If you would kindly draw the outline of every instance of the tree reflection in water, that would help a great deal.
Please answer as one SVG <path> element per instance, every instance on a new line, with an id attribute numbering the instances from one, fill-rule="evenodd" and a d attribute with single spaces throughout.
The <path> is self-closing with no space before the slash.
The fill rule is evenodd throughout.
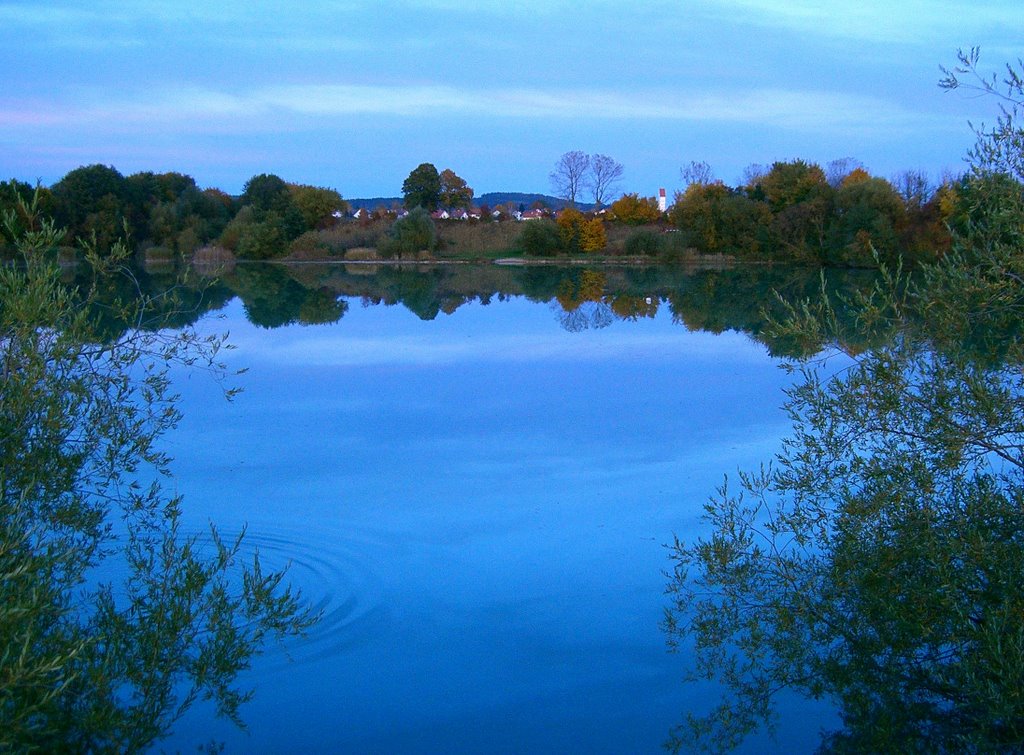
<path id="1" fill-rule="evenodd" d="M 923 751 L 934 752 L 1018 751 L 1024 744 L 1024 404 L 1024 343 L 1020 331 L 1024 316 L 1024 206 L 1019 185 L 1001 176 L 978 174 L 970 189 L 982 200 L 956 251 L 909 285 L 896 273 L 853 301 L 854 320 L 844 323 L 824 296 L 816 307 L 793 308 L 771 335 L 795 343 L 839 345 L 856 341 L 875 345 L 848 368 L 830 375 L 827 360 L 797 362 L 802 381 L 787 394 L 793 433 L 773 463 L 722 487 L 705 507 L 710 535 L 676 544 L 665 627 L 672 644 L 693 656 L 692 680 L 716 680 L 724 690 L 722 702 L 704 715 L 689 714 L 667 743 L 673 751 L 695 747 L 716 751 L 734 747 L 759 726 L 773 723 L 773 698 L 784 688 L 836 703 L 843 727 L 823 736 L 822 749 L 841 752 Z"/>
<path id="2" fill-rule="evenodd" d="M 172 287 L 176 304 L 163 321 L 155 317 L 151 327 L 183 327 L 209 312 L 219 310 L 234 297 L 241 299 L 248 319 L 260 327 L 275 328 L 293 324 L 325 324 L 341 320 L 354 299 L 364 306 L 401 305 L 425 321 L 453 314 L 462 306 L 524 296 L 534 301 L 550 303 L 556 320 L 569 332 L 608 327 L 615 322 L 654 318 L 666 302 L 675 320 L 690 331 L 741 331 L 763 342 L 773 354 L 796 356 L 818 349 L 819 343 L 802 343 L 791 334 L 767 333 L 768 315 L 782 316 L 785 302 L 797 302 L 817 293 L 823 285 L 836 300 L 845 300 L 872 283 L 878 273 L 864 270 L 821 270 L 817 268 L 781 266 L 740 266 L 723 269 L 689 268 L 676 266 L 583 268 L 570 266 L 427 265 L 255 264 L 236 265 L 213 282 L 204 281 L 194 289 L 182 285 L 178 277 L 137 271 L 143 293 L 161 302 Z M 856 353 L 870 345 L 852 328 L 842 348 Z M 110 322 L 111 333 L 125 330 L 127 323 Z M 853 316 L 842 306 L 836 308 L 840 320 Z"/>

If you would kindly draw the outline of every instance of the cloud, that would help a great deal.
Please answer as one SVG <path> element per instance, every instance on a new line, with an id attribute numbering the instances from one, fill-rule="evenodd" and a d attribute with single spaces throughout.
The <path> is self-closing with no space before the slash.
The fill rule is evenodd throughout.
<path id="1" fill-rule="evenodd" d="M 1021 26 L 1016 2 L 970 2 L 963 0 L 860 0 L 854 4 L 846 0 L 704 0 L 703 5 L 717 19 L 787 30 L 800 34 L 870 42 L 899 44 L 931 42 L 953 36 L 971 36 L 974 30 Z"/>
<path id="2" fill-rule="evenodd" d="M 352 3 L 317 3 L 315 8 L 304 7 L 301 11 L 289 12 L 278 4 L 264 12 L 238 0 L 222 0 L 215 2 L 148 0 L 87 2 L 55 0 L 46 4 L 0 3 L 0 36 L 6 36 L 20 45 L 75 50 L 101 51 L 116 47 L 145 47 L 155 43 L 244 48 L 277 49 L 310 53 L 331 52 L 367 52 L 371 45 L 360 38 L 353 22 L 360 7 Z"/>
<path id="3" fill-rule="evenodd" d="M 5 3 L 0 5 L 0 23 L 9 26 L 34 27 L 43 29 L 58 27 L 65 27 L 69 25 L 100 20 L 101 16 L 97 12 L 95 8 L 80 8 L 66 5 L 62 6 L 58 3 L 38 4 L 27 4 Z"/>
<path id="4" fill-rule="evenodd" d="M 141 25 L 157 24 L 165 34 L 172 27 L 191 36 L 202 35 L 204 27 L 217 26 L 221 44 L 241 28 L 250 36 L 287 39 L 290 48 L 305 49 L 303 40 L 309 39 L 311 51 L 324 44 L 322 38 L 336 28 L 340 37 L 358 27 L 360 19 L 389 15 L 395 18 L 414 18 L 431 28 L 437 15 L 467 15 L 466 4 L 457 0 L 389 0 L 383 3 L 366 0 L 339 0 L 314 4 L 288 11 L 279 3 L 221 0 L 215 3 L 196 0 L 136 0 L 132 2 L 55 0 L 47 3 L 0 3 L 0 24 L 38 32 L 64 45 L 88 44 L 99 38 L 108 44 Z M 746 25 L 791 31 L 801 36 L 901 44 L 965 37 L 963 44 L 973 44 L 981 31 L 999 30 L 1013 40 L 1022 27 L 1017 0 L 860 0 L 852 4 L 849 0 L 647 0 L 628 13 L 679 21 L 707 18 L 733 26 Z M 511 21 L 581 14 L 579 4 L 570 0 L 483 0 L 473 5 L 473 13 Z M 621 4 L 606 0 L 590 0 L 585 11 L 587 17 L 611 13 L 621 16 Z M 624 17 L 615 22 L 628 23 Z"/>
<path id="5" fill-rule="evenodd" d="M 1 4 L 0 9 L 0 26 L 5 36 L 28 49 L 34 45 L 49 48 L 64 48 L 79 51 L 105 52 L 115 47 L 124 48 L 142 48 L 146 40 L 132 28 L 136 19 L 122 12 L 104 13 L 96 7 L 79 7 L 55 4 L 43 6 L 11 4 Z"/>
<path id="6" fill-rule="evenodd" d="M 729 92 L 653 90 L 627 93 L 610 90 L 547 89 L 514 87 L 478 89 L 429 84 L 384 86 L 352 84 L 324 84 L 265 87 L 236 93 L 204 88 L 186 87 L 144 94 L 129 100 L 65 106 L 37 102 L 23 105 L 8 100 L 0 111 L 0 125 L 12 127 L 56 123 L 79 125 L 106 123 L 133 130 L 140 125 L 181 124 L 237 125 L 265 130 L 288 129 L 305 121 L 370 115 L 402 118 L 445 117 L 517 118 L 551 120 L 645 120 L 702 123 L 722 123 L 801 130 L 877 131 L 909 125 L 921 128 L 921 115 L 879 97 L 820 90 L 744 89 Z"/>
<path id="7" fill-rule="evenodd" d="M 250 3 L 221 1 L 216 3 L 180 0 L 171 4 L 163 0 L 134 0 L 130 2 L 80 2 L 55 0 L 45 4 L 12 2 L 0 4 L 0 22 L 24 26 L 49 27 L 58 24 L 74 23 L 106 26 L 133 24 L 148 21 L 169 23 L 207 21 L 227 21 L 248 15 L 252 11 Z"/>

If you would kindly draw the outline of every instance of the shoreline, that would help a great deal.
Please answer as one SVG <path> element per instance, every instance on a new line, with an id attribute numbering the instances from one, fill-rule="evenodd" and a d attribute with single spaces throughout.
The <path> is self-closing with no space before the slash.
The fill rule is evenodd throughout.
<path id="1" fill-rule="evenodd" d="M 494 265 L 506 267 L 535 266 L 603 266 L 612 267 L 663 266 L 675 266 L 687 268 L 721 268 L 741 266 L 770 266 L 774 262 L 766 260 L 742 260 L 729 255 L 700 255 L 679 260 L 669 261 L 639 256 L 548 258 L 507 257 L 476 259 L 431 258 L 409 259 L 368 259 L 306 258 L 299 259 L 287 258 L 268 260 L 236 260 L 235 264 L 320 265 L 401 266 L 467 265 Z"/>

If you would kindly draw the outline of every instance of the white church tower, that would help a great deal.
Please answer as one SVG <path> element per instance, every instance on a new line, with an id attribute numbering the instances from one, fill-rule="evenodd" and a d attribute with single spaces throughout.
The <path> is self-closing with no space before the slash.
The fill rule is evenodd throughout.
<path id="1" fill-rule="evenodd" d="M 667 208 L 666 190 L 663 188 L 659 189 L 658 205 L 659 211 L 663 213 L 666 212 Z"/>

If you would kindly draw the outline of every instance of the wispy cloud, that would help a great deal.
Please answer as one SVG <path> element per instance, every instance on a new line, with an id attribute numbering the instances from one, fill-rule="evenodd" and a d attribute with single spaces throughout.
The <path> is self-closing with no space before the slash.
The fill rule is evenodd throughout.
<path id="1" fill-rule="evenodd" d="M 216 2 L 181 0 L 172 3 L 161 0 L 134 0 L 128 3 L 103 0 L 92 2 L 54 0 L 46 5 L 35 3 L 0 2 L 0 30 L 21 43 L 79 50 L 99 50 L 117 47 L 152 45 L 156 41 L 166 44 L 193 43 L 237 47 L 255 46 L 313 53 L 324 51 L 363 52 L 368 49 L 352 22 L 361 10 L 356 3 L 317 3 L 315 7 L 284 14 L 279 6 L 271 12 L 262 12 L 252 4 L 227 0 Z"/>
<path id="2" fill-rule="evenodd" d="M 6 3 L 0 5 L 0 23 L 7 25 L 12 25 L 38 27 L 50 27 L 58 24 L 63 25 L 96 19 L 96 12 L 72 7 L 63 7 L 53 4 L 42 5 L 38 4 L 27 5 Z"/>
<path id="3" fill-rule="evenodd" d="M 160 22 L 164 23 L 238 21 L 253 13 L 258 12 L 253 3 L 224 0 L 214 3 L 197 0 L 181 0 L 173 3 L 162 0 L 133 0 L 129 2 L 117 2 L 110 0 L 52 0 L 44 5 L 37 2 L 14 2 L 0 3 L 0 21 L 10 24 L 44 27 L 59 22 L 70 22 L 99 25 L 132 24 L 143 22 Z"/>
<path id="4" fill-rule="evenodd" d="M 714 122 L 812 130 L 829 129 L 872 130 L 894 128 L 913 123 L 920 128 L 922 116 L 883 98 L 837 92 L 766 89 L 673 92 L 666 90 L 624 93 L 608 90 L 573 90 L 522 88 L 473 89 L 440 85 L 386 86 L 344 84 L 273 86 L 236 93 L 200 88 L 177 88 L 122 101 L 104 101 L 103 105 L 60 106 L 37 103 L 22 106 L 8 101 L 0 111 L 0 125 L 15 126 L 55 123 L 82 124 L 104 122 L 129 127 L 150 123 L 258 122 L 288 128 L 289 120 L 322 119 L 372 115 L 397 117 L 472 116 L 487 118 L 626 120 L 641 119 L 699 123 Z"/>
<path id="5" fill-rule="evenodd" d="M 970 35 L 972 30 L 1014 27 L 1024 30 L 1024 22 L 1019 15 L 1008 14 L 1007 4 L 961 0 L 862 0 L 852 3 L 847 0 L 704 0 L 699 4 L 722 20 L 786 29 L 813 37 L 842 38 L 858 41 L 901 44 L 932 41 L 952 35 Z M 971 39 L 965 39 L 964 44 L 971 44 Z"/>

